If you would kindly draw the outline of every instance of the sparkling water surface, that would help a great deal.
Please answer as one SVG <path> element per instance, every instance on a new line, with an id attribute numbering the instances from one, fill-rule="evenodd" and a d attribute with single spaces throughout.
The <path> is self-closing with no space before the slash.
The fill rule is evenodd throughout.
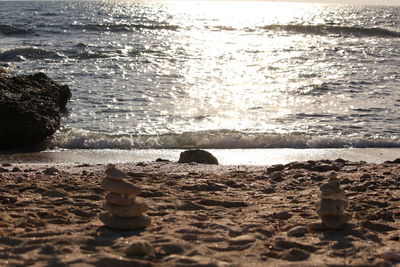
<path id="1" fill-rule="evenodd" d="M 69 85 L 73 94 L 61 131 L 50 142 L 49 147 L 72 148 L 184 148 L 197 147 L 220 148 L 271 148 L 280 147 L 303 148 L 334 147 L 400 147 L 400 7 L 331 5 L 319 4 L 236 1 L 149 1 L 145 2 L 83 1 L 66 2 L 29 1 L 25 2 L 0 2 L 0 64 L 7 66 L 15 73 L 42 71 L 54 79 Z"/>

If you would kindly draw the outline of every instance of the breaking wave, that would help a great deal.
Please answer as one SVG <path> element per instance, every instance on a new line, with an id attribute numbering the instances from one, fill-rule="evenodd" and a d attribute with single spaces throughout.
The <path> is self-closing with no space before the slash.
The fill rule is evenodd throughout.
<path id="1" fill-rule="evenodd" d="M 400 143 L 399 139 L 383 138 L 340 137 L 330 136 L 315 136 L 300 134 L 277 134 L 245 133 L 234 131 L 216 131 L 190 132 L 179 134 L 151 135 L 113 135 L 81 130 L 74 130 L 71 129 L 58 132 L 49 142 L 49 148 L 80 149 L 186 149 L 199 148 L 218 149 L 273 148 L 297 148 L 301 149 L 312 148 L 343 148 L 400 147 Z"/>
<path id="2" fill-rule="evenodd" d="M 319 25 L 268 25 L 260 28 L 269 31 L 283 31 L 303 34 L 326 35 L 335 34 L 343 36 L 352 36 L 361 37 L 365 36 L 370 37 L 399 38 L 400 38 L 400 32 L 390 30 L 381 28 L 366 28 L 350 26 Z"/>

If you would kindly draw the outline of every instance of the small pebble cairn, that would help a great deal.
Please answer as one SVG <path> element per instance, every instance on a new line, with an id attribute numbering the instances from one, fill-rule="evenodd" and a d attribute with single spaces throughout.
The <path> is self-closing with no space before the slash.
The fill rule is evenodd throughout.
<path id="1" fill-rule="evenodd" d="M 142 214 L 148 210 L 148 206 L 144 203 L 137 201 L 136 196 L 141 192 L 140 188 L 129 182 L 124 180 L 127 176 L 125 173 L 115 168 L 114 164 L 109 164 L 105 172 L 105 177 L 103 180 L 101 185 L 103 189 L 110 192 L 106 196 L 103 206 L 106 212 L 104 212 L 99 215 L 99 219 L 108 227 L 121 230 L 129 230 L 142 229 L 146 227 L 150 224 L 151 220 L 149 216 Z"/>
<path id="2" fill-rule="evenodd" d="M 320 201 L 317 205 L 317 212 L 321 220 L 324 227 L 331 229 L 336 229 L 340 228 L 351 220 L 352 216 L 348 213 L 346 213 L 346 209 L 348 205 L 348 202 L 345 195 L 345 191 L 340 187 L 339 180 L 336 173 L 332 171 L 327 178 L 329 178 L 328 182 L 321 185 L 320 188 Z"/>

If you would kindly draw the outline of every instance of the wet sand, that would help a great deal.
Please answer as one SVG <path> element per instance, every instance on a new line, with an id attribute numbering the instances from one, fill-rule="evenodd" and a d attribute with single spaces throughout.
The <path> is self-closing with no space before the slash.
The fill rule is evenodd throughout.
<path id="1" fill-rule="evenodd" d="M 212 166 L 200 164 L 180 164 L 168 162 L 126 163 L 116 165 L 129 174 L 128 180 L 143 188 L 140 198 L 150 206 L 151 225 L 143 231 L 120 231 L 104 227 L 98 218 L 105 193 L 99 185 L 104 176 L 105 164 L 3 164 L 0 174 L 0 266 L 397 266 L 400 261 L 400 160 L 380 164 L 339 160 L 321 160 L 269 166 Z M 315 208 L 319 186 L 325 182 L 330 171 L 337 171 L 349 200 L 349 212 L 353 215 L 352 224 L 344 229 L 316 231 L 309 228 L 310 223 L 319 221 Z M 143 255 L 126 255 L 125 249 L 137 239 L 147 241 L 154 250 Z"/>
<path id="2" fill-rule="evenodd" d="M 296 161 L 319 160 L 325 159 L 334 160 L 338 158 L 355 161 L 363 161 L 375 163 L 379 163 L 396 158 L 400 155 L 400 148 L 335 148 L 301 149 L 286 148 L 264 149 L 206 149 L 218 158 L 220 165 L 262 165 L 285 164 Z M 127 150 L 105 149 L 73 149 L 69 150 L 50 150 L 38 152 L 12 152 L 0 154 L 0 162 L 12 162 L 18 164 L 30 164 L 28 163 L 43 164 L 85 163 L 94 164 L 121 163 L 148 161 L 153 161 L 158 158 L 168 159 L 172 161 L 177 161 L 183 149 L 139 149 Z"/>

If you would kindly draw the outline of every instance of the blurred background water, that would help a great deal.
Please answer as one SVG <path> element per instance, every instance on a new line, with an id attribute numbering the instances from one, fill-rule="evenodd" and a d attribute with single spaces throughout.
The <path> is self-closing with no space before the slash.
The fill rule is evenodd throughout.
<path id="1" fill-rule="evenodd" d="M 400 147 L 400 7 L 378 6 L 363 6 L 241 1 L 149 1 L 142 2 L 113 1 L 0 1 L 0 64 L 9 67 L 15 74 L 41 71 L 58 81 L 69 85 L 73 94 L 67 113 L 63 117 L 62 129 L 49 141 L 49 148 L 83 149 L 188 148 L 331 148 L 362 147 Z"/>

